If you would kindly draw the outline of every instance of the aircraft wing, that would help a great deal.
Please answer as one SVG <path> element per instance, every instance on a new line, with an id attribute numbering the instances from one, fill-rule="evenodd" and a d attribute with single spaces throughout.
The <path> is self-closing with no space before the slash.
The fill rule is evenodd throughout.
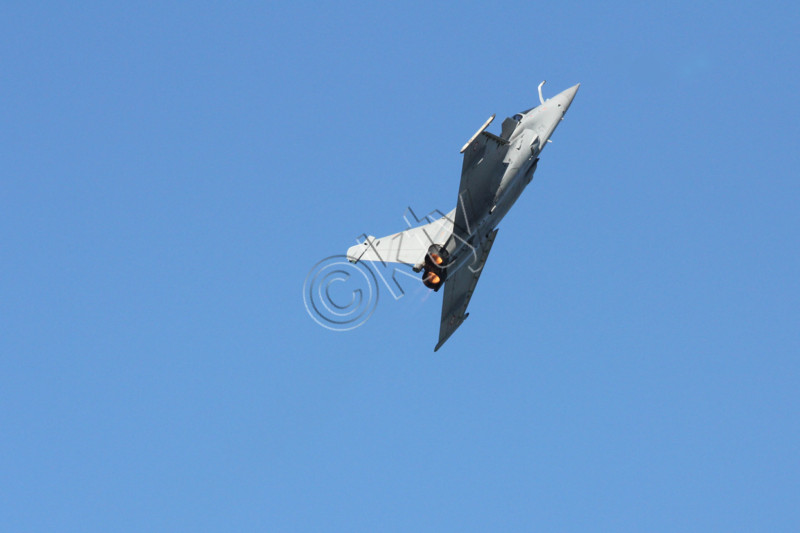
<path id="1" fill-rule="evenodd" d="M 495 239 L 498 230 L 496 229 L 491 232 L 481 248 L 477 261 L 463 266 L 452 275 L 447 278 L 445 282 L 440 329 L 439 340 L 434 350 L 437 351 L 449 338 L 464 321 L 468 315 L 466 310 Z"/>
<path id="2" fill-rule="evenodd" d="M 346 258 L 353 263 L 363 260 L 370 261 L 380 261 L 384 263 L 394 262 L 408 264 L 414 266 L 422 263 L 431 244 L 444 244 L 452 234 L 454 210 L 443 217 L 428 224 L 412 228 L 395 234 L 380 238 L 369 236 L 362 242 L 348 249 Z"/>
<path id="3" fill-rule="evenodd" d="M 466 238 L 480 215 L 486 211 L 494 199 L 498 177 L 496 163 L 503 158 L 507 150 L 508 140 L 485 131 L 494 114 L 466 144 L 461 150 L 464 155 L 461 178 L 454 222 L 455 226 L 454 230 L 457 236 Z"/>

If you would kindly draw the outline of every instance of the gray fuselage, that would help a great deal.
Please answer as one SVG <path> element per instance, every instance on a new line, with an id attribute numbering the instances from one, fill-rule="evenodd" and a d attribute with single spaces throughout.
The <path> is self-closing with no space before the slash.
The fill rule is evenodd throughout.
<path id="1" fill-rule="evenodd" d="M 460 235 L 454 234 L 446 246 L 450 256 L 450 270 L 454 271 L 470 264 L 476 257 L 476 252 L 490 233 L 502 220 L 530 182 L 536 169 L 540 154 L 571 104 L 579 86 L 578 84 L 547 100 L 541 105 L 506 120 L 503 125 L 504 137 L 508 143 L 481 159 L 476 170 L 485 176 L 493 200 L 483 206 L 479 212 L 474 214 L 472 224 Z"/>

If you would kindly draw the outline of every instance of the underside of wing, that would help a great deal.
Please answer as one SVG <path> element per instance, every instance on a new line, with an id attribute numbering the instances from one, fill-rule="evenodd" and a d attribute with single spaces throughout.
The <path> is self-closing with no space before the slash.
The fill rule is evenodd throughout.
<path id="1" fill-rule="evenodd" d="M 476 221 L 491 205 L 502 173 L 498 166 L 502 161 L 507 150 L 508 140 L 485 131 L 481 131 L 464 147 L 462 171 L 456 210 L 454 231 L 460 238 L 469 235 Z"/>
<path id="2" fill-rule="evenodd" d="M 354 263 L 361 261 L 379 261 L 383 263 L 402 263 L 414 266 L 420 265 L 424 260 L 425 255 L 432 244 L 443 244 L 452 236 L 454 211 L 430 223 L 403 231 L 395 234 L 380 238 L 369 236 L 363 241 L 347 250 L 347 259 Z"/>
<path id="3" fill-rule="evenodd" d="M 494 229 L 484 242 L 476 261 L 463 266 L 446 280 L 444 290 L 439 339 L 434 351 L 438 350 L 464 321 L 468 315 L 466 311 L 493 244 L 498 230 Z"/>

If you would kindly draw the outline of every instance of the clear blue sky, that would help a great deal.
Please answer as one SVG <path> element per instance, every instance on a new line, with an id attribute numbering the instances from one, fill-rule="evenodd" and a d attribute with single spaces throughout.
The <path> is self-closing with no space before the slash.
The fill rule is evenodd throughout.
<path id="1" fill-rule="evenodd" d="M 536 2 L 382 3 L 286 2 L 4 3 L 0 18 L 0 530 L 26 531 L 799 531 L 800 517 L 800 214 L 797 2 L 611 3 Z M 536 85 L 544 78 L 549 96 L 580 81 L 582 89 L 542 158 L 535 179 L 502 225 L 464 326 L 434 355 L 442 298 L 414 286 L 397 302 L 384 291 L 372 319 L 352 332 L 330 332 L 309 319 L 302 301 L 303 278 L 319 259 L 344 252 L 362 232 L 381 236 L 402 229 L 406 206 L 423 213 L 454 206 L 461 167 L 459 148 L 492 112 L 502 118 L 537 104 Z"/>

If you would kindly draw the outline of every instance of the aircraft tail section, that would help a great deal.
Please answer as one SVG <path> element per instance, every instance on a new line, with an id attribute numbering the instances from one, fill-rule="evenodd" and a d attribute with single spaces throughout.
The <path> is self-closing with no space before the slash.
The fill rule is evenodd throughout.
<path id="1" fill-rule="evenodd" d="M 367 236 L 365 240 L 354 246 L 349 248 L 347 252 L 347 259 L 354 263 L 361 261 L 380 261 L 384 263 L 402 263 L 417 267 L 424 263 L 425 256 L 432 244 L 444 245 L 453 233 L 455 209 L 443 217 L 424 225 L 408 229 L 398 233 L 379 238 L 372 236 Z"/>

